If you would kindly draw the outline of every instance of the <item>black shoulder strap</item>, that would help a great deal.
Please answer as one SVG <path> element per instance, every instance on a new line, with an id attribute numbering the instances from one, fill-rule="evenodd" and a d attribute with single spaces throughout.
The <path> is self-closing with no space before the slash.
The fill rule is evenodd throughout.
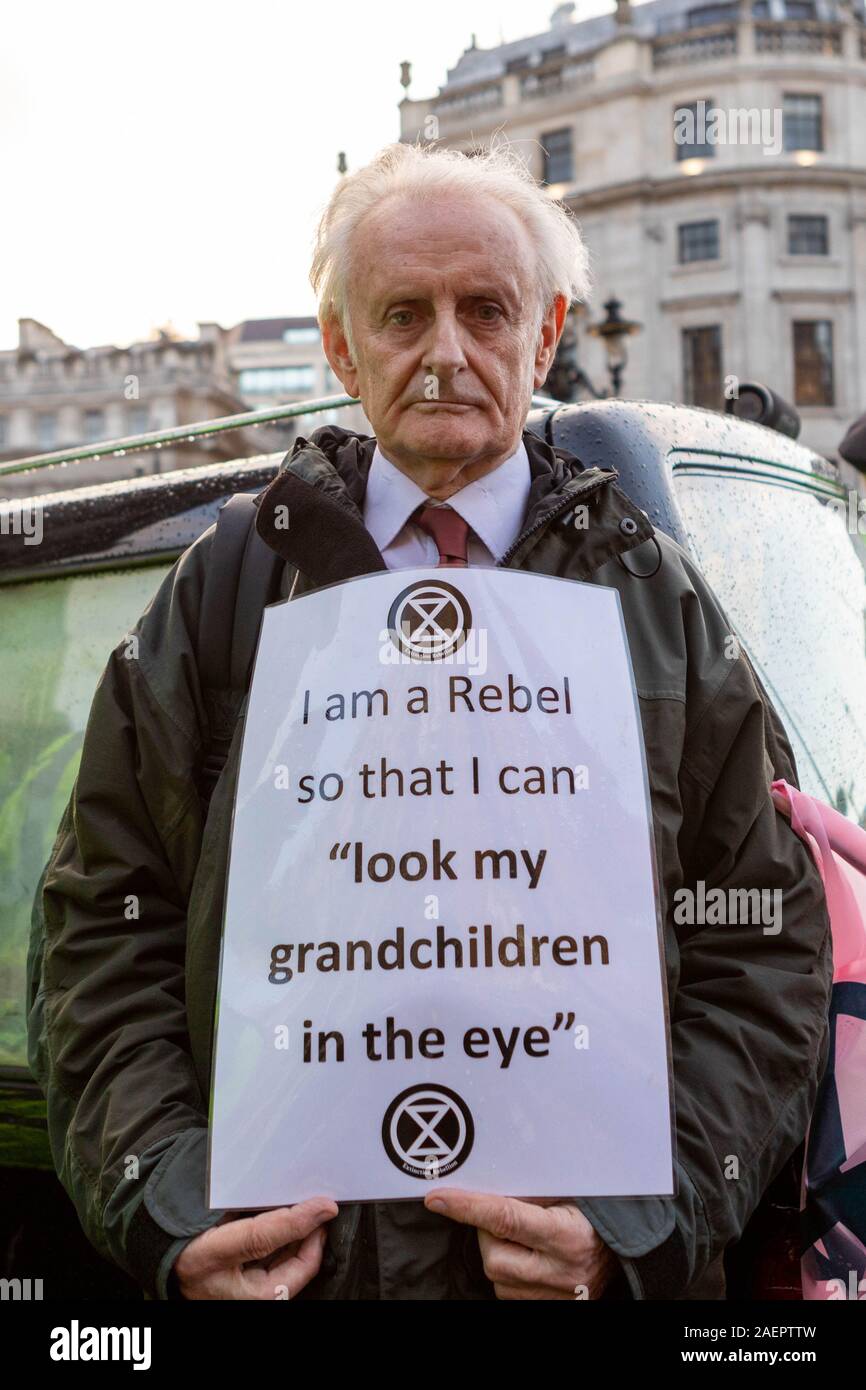
<path id="1" fill-rule="evenodd" d="M 202 687 L 219 690 L 246 690 L 263 608 L 275 591 L 277 577 L 285 562 L 261 539 L 255 528 L 255 493 L 240 493 L 231 497 L 220 509 L 203 589 L 197 647 L 197 661 Z"/>
<path id="2" fill-rule="evenodd" d="M 225 762 L 237 716 L 247 688 L 264 607 L 277 597 L 279 580 L 285 561 L 262 540 L 255 529 L 255 494 L 241 493 L 233 496 L 220 508 L 203 588 L 196 651 L 198 669 L 210 726 L 209 740 L 201 768 L 201 794 L 206 805 Z"/>

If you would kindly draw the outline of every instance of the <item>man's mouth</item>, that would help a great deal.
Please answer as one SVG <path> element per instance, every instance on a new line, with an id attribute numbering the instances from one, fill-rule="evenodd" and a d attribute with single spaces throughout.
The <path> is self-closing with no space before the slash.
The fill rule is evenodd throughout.
<path id="1" fill-rule="evenodd" d="M 460 413 L 470 410 L 480 408 L 474 403 L 457 402 L 438 400 L 425 400 L 412 403 L 419 409 L 430 411 L 445 410 Z"/>

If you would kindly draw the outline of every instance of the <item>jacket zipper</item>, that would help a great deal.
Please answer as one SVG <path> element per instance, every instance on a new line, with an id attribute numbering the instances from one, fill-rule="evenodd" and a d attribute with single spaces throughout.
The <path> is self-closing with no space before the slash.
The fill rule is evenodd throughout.
<path id="1" fill-rule="evenodd" d="M 505 567 L 524 542 L 555 520 L 570 507 L 577 505 L 576 498 L 592 496 L 604 485 L 615 480 L 617 473 L 613 472 L 604 475 L 582 489 L 576 489 L 519 536 L 497 562 L 497 567 Z"/>

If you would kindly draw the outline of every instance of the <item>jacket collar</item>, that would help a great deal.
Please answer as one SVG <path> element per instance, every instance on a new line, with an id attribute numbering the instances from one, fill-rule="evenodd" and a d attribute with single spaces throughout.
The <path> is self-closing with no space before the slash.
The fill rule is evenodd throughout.
<path id="1" fill-rule="evenodd" d="M 308 580 L 304 587 L 316 587 L 387 569 L 384 559 L 363 523 L 363 501 L 376 439 L 330 425 L 315 431 L 309 439 L 298 438 L 274 480 L 257 499 L 256 529 L 264 541 Z M 550 573 L 565 572 L 571 578 L 586 578 L 605 561 L 644 542 L 653 535 L 653 528 L 643 513 L 615 485 L 616 469 L 584 468 L 577 458 L 548 444 L 532 431 L 524 430 L 523 437 L 530 463 L 531 483 L 523 531 L 500 564 L 510 567 L 525 567 L 532 552 L 543 542 L 552 553 L 559 548 L 562 564 L 542 566 Z M 592 524 L 581 528 L 574 526 L 575 507 L 585 502 L 592 511 Z"/>

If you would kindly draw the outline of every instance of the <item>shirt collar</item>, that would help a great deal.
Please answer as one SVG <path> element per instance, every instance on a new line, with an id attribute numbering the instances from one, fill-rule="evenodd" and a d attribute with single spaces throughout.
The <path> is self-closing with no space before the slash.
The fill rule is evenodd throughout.
<path id="1" fill-rule="evenodd" d="M 516 451 L 493 471 L 468 484 L 448 499 L 447 505 L 461 515 L 497 561 L 505 554 L 519 534 L 527 508 L 531 482 L 531 470 L 525 445 L 521 439 Z M 365 524 L 381 552 L 393 542 L 418 506 L 432 501 L 415 482 L 383 456 L 377 442 L 369 471 L 364 503 Z"/>
<path id="2" fill-rule="evenodd" d="M 430 502 L 427 494 L 407 475 L 395 467 L 381 452 L 377 442 L 370 466 L 364 500 L 364 522 L 380 551 L 391 545 L 417 507 Z"/>

